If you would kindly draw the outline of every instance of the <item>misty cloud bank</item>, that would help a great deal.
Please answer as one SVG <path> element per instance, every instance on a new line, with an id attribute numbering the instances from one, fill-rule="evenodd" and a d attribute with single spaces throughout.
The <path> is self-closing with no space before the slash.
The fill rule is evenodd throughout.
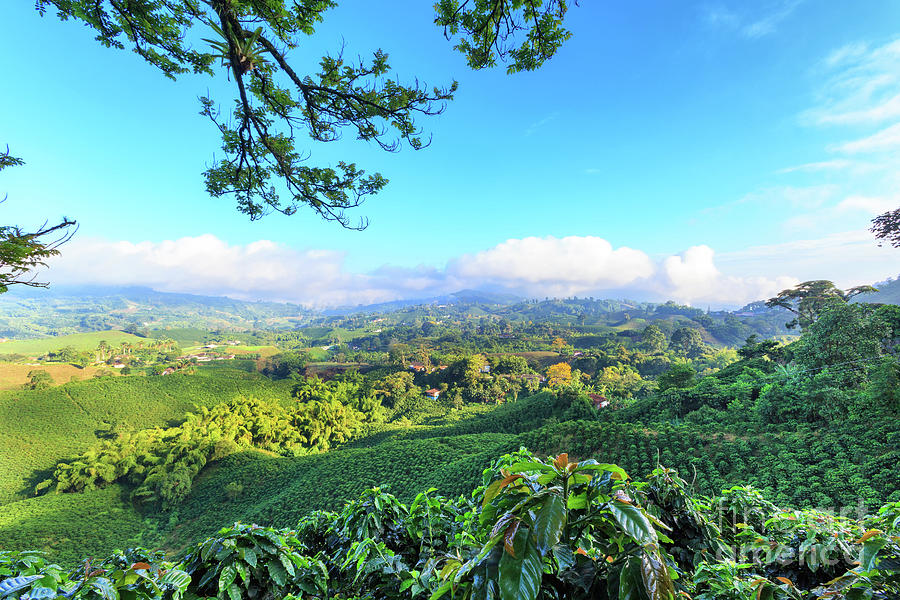
<path id="1" fill-rule="evenodd" d="M 654 257 L 636 248 L 614 247 L 603 238 L 588 236 L 511 238 L 489 249 L 452 258 L 443 268 L 386 266 L 364 274 L 348 271 L 345 266 L 346 253 L 330 250 L 300 250 L 263 239 L 246 245 L 232 245 L 210 234 L 158 242 L 139 242 L 79 239 L 67 244 L 42 277 L 56 284 L 141 285 L 163 291 L 227 296 L 247 300 L 289 301 L 314 306 L 352 305 L 436 296 L 468 288 L 510 292 L 528 297 L 594 296 L 676 301 L 695 304 L 736 305 L 768 297 L 804 279 L 827 277 L 845 285 L 870 282 L 896 273 L 882 272 L 890 262 L 884 249 L 878 248 L 864 232 L 851 233 L 718 255 L 709 246 L 697 245 L 671 256 Z M 826 277 L 817 271 L 824 268 L 831 271 Z"/>

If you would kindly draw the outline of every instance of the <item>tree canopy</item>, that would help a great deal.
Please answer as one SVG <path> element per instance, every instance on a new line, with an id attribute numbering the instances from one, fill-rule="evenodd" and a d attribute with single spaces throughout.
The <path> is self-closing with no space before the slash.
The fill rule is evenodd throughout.
<path id="1" fill-rule="evenodd" d="M 367 220 L 352 221 L 346 212 L 383 189 L 388 181 L 381 173 L 368 173 L 349 160 L 325 167 L 310 165 L 310 152 L 298 147 L 297 138 L 303 131 L 316 142 L 334 142 L 347 131 L 390 152 L 407 145 L 418 150 L 430 143 L 416 119 L 441 113 L 458 88 L 455 80 L 432 88 L 416 80 L 404 85 L 391 71 L 387 53 L 379 49 L 367 60 L 346 60 L 341 51 L 321 57 L 318 73 L 302 72 L 291 55 L 337 2 L 328 0 L 168 0 L 153 2 L 121 2 L 117 0 L 37 0 L 36 7 L 43 14 L 52 6 L 61 20 L 77 19 L 97 31 L 97 40 L 106 47 L 132 50 L 171 79 L 187 73 L 225 76 L 233 83 L 232 95 L 223 108 L 210 96 L 201 97 L 201 111 L 221 133 L 224 156 L 204 172 L 206 188 L 213 197 L 233 196 L 239 210 L 254 220 L 274 211 L 290 215 L 304 206 L 345 227 L 363 229 Z M 435 5 L 435 21 L 475 70 L 507 61 L 509 72 L 535 69 L 552 56 L 571 34 L 562 25 L 568 6 L 567 0 L 442 0 Z M 202 39 L 207 45 L 192 45 L 190 40 Z"/>
<path id="2" fill-rule="evenodd" d="M 900 208 L 882 214 L 873 219 L 870 231 L 876 235 L 874 236 L 882 242 L 886 242 L 896 248 L 900 248 Z"/>
<path id="3" fill-rule="evenodd" d="M 830 281 L 824 280 L 814 280 L 801 283 L 792 288 L 784 290 L 774 297 L 766 301 L 766 307 L 772 307 L 779 306 L 788 310 L 795 314 L 795 318 L 786 324 L 788 328 L 800 327 L 805 328 L 815 322 L 824 309 L 833 303 L 838 302 L 845 303 L 858 294 L 876 292 L 875 288 L 871 286 L 859 286 L 851 288 L 845 291 L 838 288 Z"/>

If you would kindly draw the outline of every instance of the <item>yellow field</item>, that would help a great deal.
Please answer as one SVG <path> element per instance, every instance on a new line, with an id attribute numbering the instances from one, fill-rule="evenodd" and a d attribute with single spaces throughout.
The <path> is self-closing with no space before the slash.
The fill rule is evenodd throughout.
<path id="1" fill-rule="evenodd" d="M 273 346 L 248 346 L 243 345 L 237 346 L 228 347 L 228 352 L 234 354 L 238 357 L 244 354 L 260 354 L 260 356 L 264 358 L 280 353 L 282 351 Z"/>
<path id="2" fill-rule="evenodd" d="M 74 375 L 79 379 L 87 379 L 93 377 L 100 369 L 96 367 L 87 367 L 83 369 L 67 364 L 30 365 L 29 364 L 0 362 L 0 390 L 4 390 L 20 388 L 28 381 L 28 373 L 33 370 L 46 370 L 54 380 L 54 386 L 69 382 Z M 113 369 L 106 369 L 112 371 Z"/>

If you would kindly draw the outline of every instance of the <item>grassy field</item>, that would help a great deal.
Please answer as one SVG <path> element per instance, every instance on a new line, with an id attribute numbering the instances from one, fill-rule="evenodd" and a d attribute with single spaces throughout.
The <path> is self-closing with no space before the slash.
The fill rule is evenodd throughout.
<path id="1" fill-rule="evenodd" d="M 46 552 L 57 561 L 71 565 L 86 557 L 99 557 L 107 555 L 112 549 L 139 546 L 150 546 L 158 544 L 158 536 L 153 536 L 153 527 L 132 506 L 126 491 L 116 484 L 103 489 L 79 494 L 53 494 L 21 500 L 0 507 L 0 549 L 28 548 Z"/>
<path id="2" fill-rule="evenodd" d="M 201 367 L 195 375 L 181 373 L 164 377 L 125 376 L 72 383 L 40 391 L 0 392 L 0 499 L 0 549 L 35 548 L 46 550 L 54 560 L 66 562 L 77 556 L 99 555 L 118 547 L 142 544 L 174 549 L 235 519 L 290 523 L 314 508 L 334 508 L 369 486 L 390 483 L 403 496 L 433 485 L 453 494 L 474 481 L 493 455 L 515 448 L 515 432 L 505 430 L 521 420 L 509 409 L 500 409 L 498 421 L 491 418 L 494 410 L 478 404 L 447 413 L 446 408 L 423 400 L 396 413 L 401 422 L 371 426 L 356 442 L 334 452 L 297 458 L 280 458 L 256 451 L 234 456 L 213 465 L 202 474 L 191 497 L 175 512 L 141 514 L 130 502 L 127 488 L 117 484 L 87 493 L 51 493 L 33 498 L 33 486 L 48 476 L 58 460 L 74 458 L 115 427 L 140 429 L 177 423 L 196 405 L 211 406 L 238 395 L 280 398 L 288 403 L 291 381 L 274 382 L 262 376 L 217 364 Z M 245 492 L 225 498 L 225 486 L 233 481 L 243 486 Z"/>
<path id="3" fill-rule="evenodd" d="M 227 346 L 228 353 L 232 353 L 238 356 L 249 354 L 258 354 L 264 358 L 283 352 L 274 346 L 268 346 L 270 345 L 262 346 L 240 345 L 238 346 Z"/>
<path id="4" fill-rule="evenodd" d="M 80 368 L 73 365 L 54 363 L 37 365 L 33 364 L 11 363 L 0 362 L 0 390 L 7 390 L 20 389 L 28 380 L 28 373 L 34 370 L 45 370 L 52 376 L 54 386 L 70 382 L 73 377 L 79 380 L 91 379 L 100 369 L 96 367 L 90 367 Z M 105 372 L 113 369 L 104 369 Z"/>
<path id="5" fill-rule="evenodd" d="M 854 482 L 870 471 L 883 496 L 896 489 L 894 463 L 842 466 L 845 478 L 832 477 L 833 465 L 817 459 L 826 447 L 844 447 L 857 453 L 854 431 L 845 439 L 824 439 L 815 447 L 816 433 L 786 432 L 779 436 L 719 436 L 690 428 L 599 420 L 587 405 L 576 405 L 547 392 L 500 405 L 467 405 L 458 410 L 419 397 L 391 409 L 388 423 L 370 424 L 351 441 L 327 453 L 290 458 L 254 451 L 233 454 L 208 466 L 195 481 L 189 496 L 174 510 L 139 513 L 128 499 L 128 490 L 118 484 L 85 494 L 71 493 L 28 497 L 28 492 L 61 459 L 72 459 L 116 423 L 137 429 L 177 423 L 196 404 L 211 406 L 239 394 L 290 400 L 290 380 L 275 383 L 255 373 L 230 368 L 222 363 L 201 367 L 196 375 L 178 374 L 162 377 L 123 377 L 68 384 L 40 392 L 0 392 L 0 514 L 0 549 L 39 547 L 48 551 L 53 560 L 67 561 L 76 556 L 97 555 L 138 542 L 175 551 L 235 521 L 290 527 L 303 515 L 317 509 L 334 509 L 372 485 L 386 487 L 406 502 L 417 492 L 433 487 L 446 496 L 469 491 L 480 482 L 481 473 L 498 455 L 525 446 L 539 453 L 569 452 L 574 459 L 589 457 L 619 464 L 634 476 L 645 476 L 659 461 L 692 475 L 699 493 L 710 494 L 738 483 L 754 484 L 779 502 L 800 506 L 824 506 L 835 497 L 844 505 L 859 491 Z M 819 483 L 801 490 L 788 477 L 774 476 L 789 463 L 802 470 L 802 479 Z M 891 425 L 877 435 L 887 441 L 876 449 L 880 454 L 890 445 Z"/>
<path id="6" fill-rule="evenodd" d="M 217 365 L 213 368 L 201 367 L 196 374 L 179 373 L 162 377 L 126 376 L 71 383 L 39 391 L 0 391 L 0 492 L 0 505 L 25 498 L 39 480 L 45 478 L 59 460 L 73 458 L 84 451 L 111 427 L 141 429 L 165 425 L 182 420 L 196 405 L 211 406 L 240 395 L 263 397 L 289 397 L 289 382 L 274 382 L 262 376 Z"/>
<path id="7" fill-rule="evenodd" d="M 104 340 L 113 346 L 126 342 L 132 343 L 142 340 L 143 338 L 115 330 L 73 334 L 63 336 L 24 340 L 13 340 L 0 343 L 0 354 L 22 354 L 28 356 L 37 356 L 72 345 L 76 350 L 90 350 L 95 349 L 100 341 Z"/>

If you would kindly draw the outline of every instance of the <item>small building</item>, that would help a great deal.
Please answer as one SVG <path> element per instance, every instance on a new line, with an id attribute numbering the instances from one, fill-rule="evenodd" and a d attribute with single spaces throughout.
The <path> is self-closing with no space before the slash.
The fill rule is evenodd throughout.
<path id="1" fill-rule="evenodd" d="M 440 390 L 432 388 L 432 389 L 427 390 L 425 393 L 426 397 L 430 398 L 431 399 L 438 399 L 440 395 Z"/>
<path id="2" fill-rule="evenodd" d="M 426 371 L 426 366 L 422 363 L 415 362 L 410 364 L 408 368 L 413 371 L 416 372 L 422 372 Z"/>
<path id="3" fill-rule="evenodd" d="M 172 367 L 168 367 L 160 374 L 165 375 L 169 375 L 175 373 L 175 369 Z"/>
<path id="4" fill-rule="evenodd" d="M 482 373 L 490 373 L 491 370 L 490 365 L 486 365 L 488 364 L 481 366 L 480 371 Z"/>
<path id="5" fill-rule="evenodd" d="M 588 395 L 595 409 L 605 408 L 609 406 L 609 400 L 605 396 L 598 394 L 590 393 Z"/>

